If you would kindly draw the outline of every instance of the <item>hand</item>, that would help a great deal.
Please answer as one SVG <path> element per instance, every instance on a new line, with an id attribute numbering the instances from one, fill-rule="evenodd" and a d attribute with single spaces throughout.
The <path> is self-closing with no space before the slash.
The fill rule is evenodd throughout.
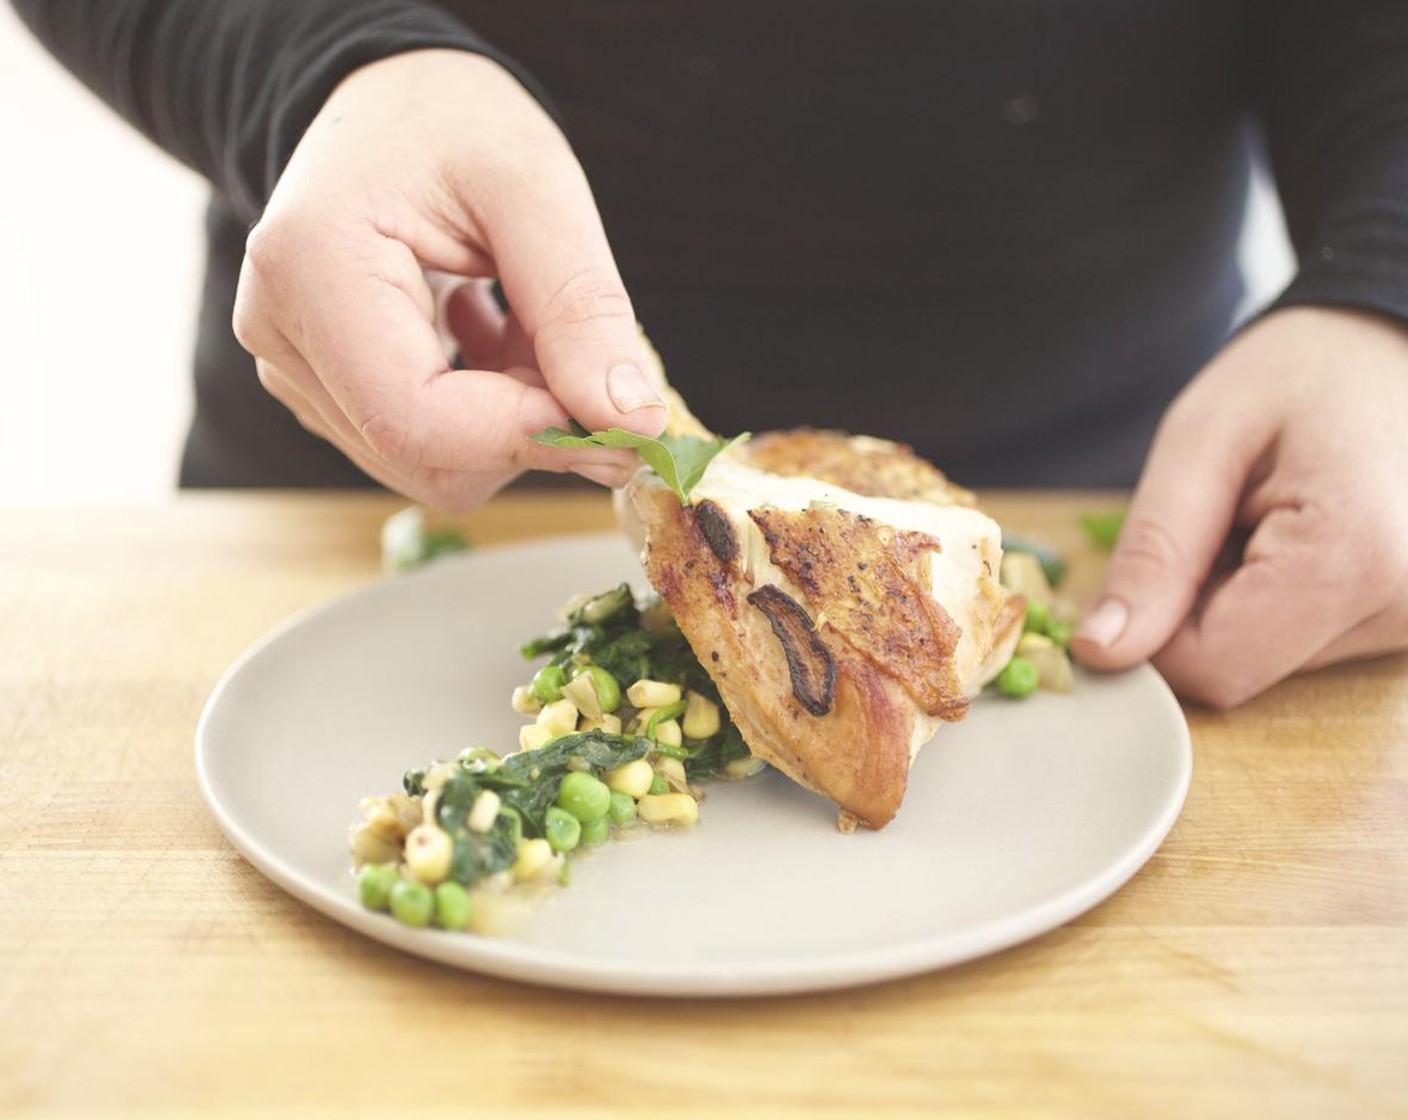
<path id="1" fill-rule="evenodd" d="M 1101 669 L 1121 669 L 1149 657 L 1180 695 L 1220 708 L 1234 707 L 1297 670 L 1408 648 L 1408 329 L 1372 314 L 1333 309 L 1297 308 L 1274 312 L 1239 335 L 1180 395 L 1163 420 L 1126 518 L 1101 594 L 1078 630 L 1074 648 L 1083 662 Z"/>
<path id="2" fill-rule="evenodd" d="M 334 443 L 367 474 L 417 500 L 451 510 L 469 509 L 527 467 L 571 471 L 610 485 L 623 484 L 635 461 L 631 452 L 559 451 L 529 442 L 531 432 L 575 418 L 592 429 L 619 426 L 654 436 L 665 426 L 665 409 L 644 374 L 637 325 L 583 173 L 559 130 L 526 91 L 497 63 L 467 52 L 430 50 L 394 56 L 357 70 L 341 83 L 303 136 L 248 243 L 233 316 L 236 336 L 256 358 L 260 381 L 310 430 Z M 435 301 L 424 276 L 427 268 L 462 277 L 499 277 L 513 312 L 504 316 L 481 283 L 462 285 L 450 297 L 445 313 L 471 369 L 451 370 L 435 329 Z"/>

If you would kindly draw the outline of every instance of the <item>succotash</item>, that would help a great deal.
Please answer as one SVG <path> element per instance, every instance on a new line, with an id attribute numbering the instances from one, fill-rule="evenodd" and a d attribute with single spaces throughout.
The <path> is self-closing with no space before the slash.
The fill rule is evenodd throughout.
<path id="1" fill-rule="evenodd" d="M 490 933 L 504 931 L 505 901 L 543 884 L 566 884 L 573 856 L 629 830 L 692 826 L 699 818 L 698 782 L 715 777 L 742 778 L 758 772 L 763 764 L 751 755 L 665 605 L 654 595 L 638 601 L 624 584 L 600 595 L 579 598 L 563 607 L 564 626 L 521 647 L 526 660 L 548 659 L 511 697 L 512 709 L 526 718 L 514 750 L 502 756 L 484 747 L 469 747 L 454 760 L 407 772 L 397 793 L 364 799 L 350 838 L 359 898 L 368 909 L 387 911 L 404 925 Z"/>

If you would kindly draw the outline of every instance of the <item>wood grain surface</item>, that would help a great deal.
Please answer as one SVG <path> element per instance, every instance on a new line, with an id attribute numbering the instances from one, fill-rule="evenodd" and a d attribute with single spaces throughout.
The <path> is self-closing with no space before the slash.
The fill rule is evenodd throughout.
<path id="1" fill-rule="evenodd" d="M 1069 926 L 992 958 L 915 979 L 838 993 L 765 1000 L 659 1001 L 570 994 L 481 978 L 410 958 L 352 933 L 283 894 L 234 852 L 199 799 L 193 765 L 193 729 L 212 684 L 243 649 L 290 614 L 379 577 L 377 529 L 395 503 L 379 496 L 205 495 L 150 508 L 4 510 L 0 553 L 0 1115 L 167 1115 L 783 1116 L 1408 1117 L 1408 657 L 1381 659 L 1296 678 L 1231 714 L 1190 711 L 1196 767 L 1185 811 L 1164 846 L 1125 889 Z M 478 544 L 607 527 L 611 515 L 600 496 L 531 494 L 500 499 L 463 521 Z M 1075 512 L 1118 504 L 1110 495 L 994 495 L 988 506 L 1009 529 L 1037 535 L 1070 552 L 1077 595 L 1094 588 L 1101 561 L 1080 543 Z"/>

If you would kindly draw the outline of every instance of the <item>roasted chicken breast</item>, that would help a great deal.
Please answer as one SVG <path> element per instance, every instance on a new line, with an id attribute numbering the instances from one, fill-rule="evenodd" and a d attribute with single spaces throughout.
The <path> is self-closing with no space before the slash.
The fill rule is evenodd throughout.
<path id="1" fill-rule="evenodd" d="M 795 780 L 838 803 L 843 829 L 860 822 L 881 829 L 899 810 L 913 758 L 941 722 L 963 719 L 972 696 L 1002 667 L 1021 633 L 1021 604 L 1010 601 L 998 582 L 1002 540 L 997 524 L 976 508 L 972 494 L 951 484 L 939 470 L 896 443 L 833 431 L 770 432 L 727 450 L 712 462 L 685 507 L 651 470 L 639 470 L 626 490 L 627 518 L 634 521 L 647 577 L 669 607 L 753 752 Z"/>

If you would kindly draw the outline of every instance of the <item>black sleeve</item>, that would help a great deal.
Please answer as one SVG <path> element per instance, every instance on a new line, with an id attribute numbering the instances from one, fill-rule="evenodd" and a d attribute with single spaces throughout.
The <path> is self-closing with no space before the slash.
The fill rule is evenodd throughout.
<path id="1" fill-rule="evenodd" d="M 243 220 L 256 219 L 302 133 L 340 80 L 358 66 L 398 53 L 423 48 L 454 48 L 485 54 L 508 66 L 537 95 L 529 78 L 444 10 L 412 0 L 12 0 L 19 13 L 45 46 L 92 90 L 161 147 L 208 178 Z"/>
<path id="2" fill-rule="evenodd" d="M 1364 307 L 1408 321 L 1408 4 L 1403 0 L 1263 0 L 1254 37 L 1256 93 L 1265 127 L 1274 175 L 1300 265 L 1296 276 L 1272 307 L 1312 304 Z"/>

